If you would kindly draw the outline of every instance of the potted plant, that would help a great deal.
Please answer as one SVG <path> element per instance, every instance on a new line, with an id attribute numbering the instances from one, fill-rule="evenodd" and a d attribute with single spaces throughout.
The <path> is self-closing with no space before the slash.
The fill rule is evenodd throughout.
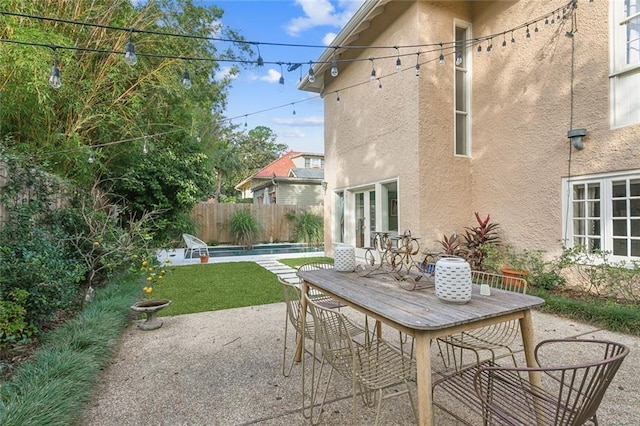
<path id="1" fill-rule="evenodd" d="M 208 253 L 202 253 L 202 251 L 199 255 L 200 261 L 202 263 L 208 263 L 210 257 Z"/>

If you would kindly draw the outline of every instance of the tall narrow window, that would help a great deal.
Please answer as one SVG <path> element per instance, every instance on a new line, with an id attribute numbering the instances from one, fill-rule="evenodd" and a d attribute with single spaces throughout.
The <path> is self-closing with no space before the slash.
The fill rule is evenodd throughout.
<path id="1" fill-rule="evenodd" d="M 344 192 L 336 192 L 335 205 L 335 212 L 334 217 L 336 221 L 335 226 L 335 238 L 336 242 L 341 243 L 345 243 L 345 201 Z"/>
<path id="2" fill-rule="evenodd" d="M 471 119 L 470 115 L 469 70 L 469 49 L 468 40 L 470 40 L 470 26 L 456 26 L 455 31 L 456 46 L 455 57 L 455 95 L 454 99 L 455 107 L 455 124 L 454 128 L 455 142 L 455 155 L 466 156 L 470 156 L 470 131 Z"/>
<path id="3" fill-rule="evenodd" d="M 611 92 L 611 126 L 622 126 L 640 123 L 640 98 L 637 94 L 637 89 L 640 84 L 640 0 L 610 0 L 610 56 L 611 70 L 610 74 Z"/>

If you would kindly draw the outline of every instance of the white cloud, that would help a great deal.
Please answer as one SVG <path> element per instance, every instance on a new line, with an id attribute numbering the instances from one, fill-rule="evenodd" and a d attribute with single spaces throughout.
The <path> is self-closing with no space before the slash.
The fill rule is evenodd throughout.
<path id="1" fill-rule="evenodd" d="M 304 16 L 298 17 L 291 20 L 286 27 L 286 30 L 289 35 L 296 36 L 309 29 L 319 26 L 331 26 L 339 28 L 343 27 L 353 15 L 363 2 L 363 0 L 341 0 L 336 3 L 337 9 L 330 0 L 296 0 L 295 2 L 302 8 Z"/>
<path id="2" fill-rule="evenodd" d="M 264 81 L 270 83 L 278 83 L 281 76 L 281 73 L 277 70 L 272 68 L 268 69 L 268 70 L 266 75 L 260 75 L 252 74 L 249 78 L 252 80 L 257 80 Z"/>
<path id="3" fill-rule="evenodd" d="M 292 128 L 280 133 L 279 136 L 280 136 L 284 138 L 305 138 L 307 135 L 305 133 L 300 130 L 296 128 Z"/>
<path id="4" fill-rule="evenodd" d="M 214 76 L 216 80 L 221 80 L 229 78 L 229 79 L 233 80 L 238 78 L 237 71 L 234 67 L 226 66 L 225 66 L 216 71 L 215 76 Z"/>
<path id="5" fill-rule="evenodd" d="M 310 116 L 306 117 L 286 118 L 274 118 L 272 121 L 276 124 L 290 126 L 308 127 L 313 126 L 323 126 L 324 122 L 324 118 L 321 116 Z"/>
<path id="6" fill-rule="evenodd" d="M 336 38 L 337 34 L 332 32 L 329 32 L 323 37 L 322 42 L 325 46 L 330 46 L 334 39 Z"/>

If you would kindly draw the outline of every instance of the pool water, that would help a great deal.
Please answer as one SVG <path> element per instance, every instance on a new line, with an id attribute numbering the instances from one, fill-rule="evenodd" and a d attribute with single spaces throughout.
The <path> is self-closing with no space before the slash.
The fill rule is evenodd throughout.
<path id="1" fill-rule="evenodd" d="M 308 253 L 319 252 L 324 252 L 324 246 L 310 246 L 303 244 L 282 243 L 284 244 L 259 244 L 255 245 L 250 249 L 245 249 L 241 246 L 216 246 L 208 248 L 209 256 L 214 257 L 241 256 L 261 255 L 270 254 Z M 196 250 L 189 258 L 196 258 L 200 255 Z"/>

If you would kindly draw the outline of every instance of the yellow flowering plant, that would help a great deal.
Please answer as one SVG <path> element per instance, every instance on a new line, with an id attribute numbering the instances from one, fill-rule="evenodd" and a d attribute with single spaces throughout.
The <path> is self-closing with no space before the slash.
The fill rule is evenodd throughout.
<path id="1" fill-rule="evenodd" d="M 167 259 L 162 263 L 159 262 L 155 259 L 151 260 L 137 255 L 133 255 L 135 260 L 134 264 L 138 271 L 145 276 L 145 285 L 142 290 L 145 298 L 150 297 L 154 290 L 154 285 L 163 279 L 169 270 L 167 267 L 171 260 Z"/>

